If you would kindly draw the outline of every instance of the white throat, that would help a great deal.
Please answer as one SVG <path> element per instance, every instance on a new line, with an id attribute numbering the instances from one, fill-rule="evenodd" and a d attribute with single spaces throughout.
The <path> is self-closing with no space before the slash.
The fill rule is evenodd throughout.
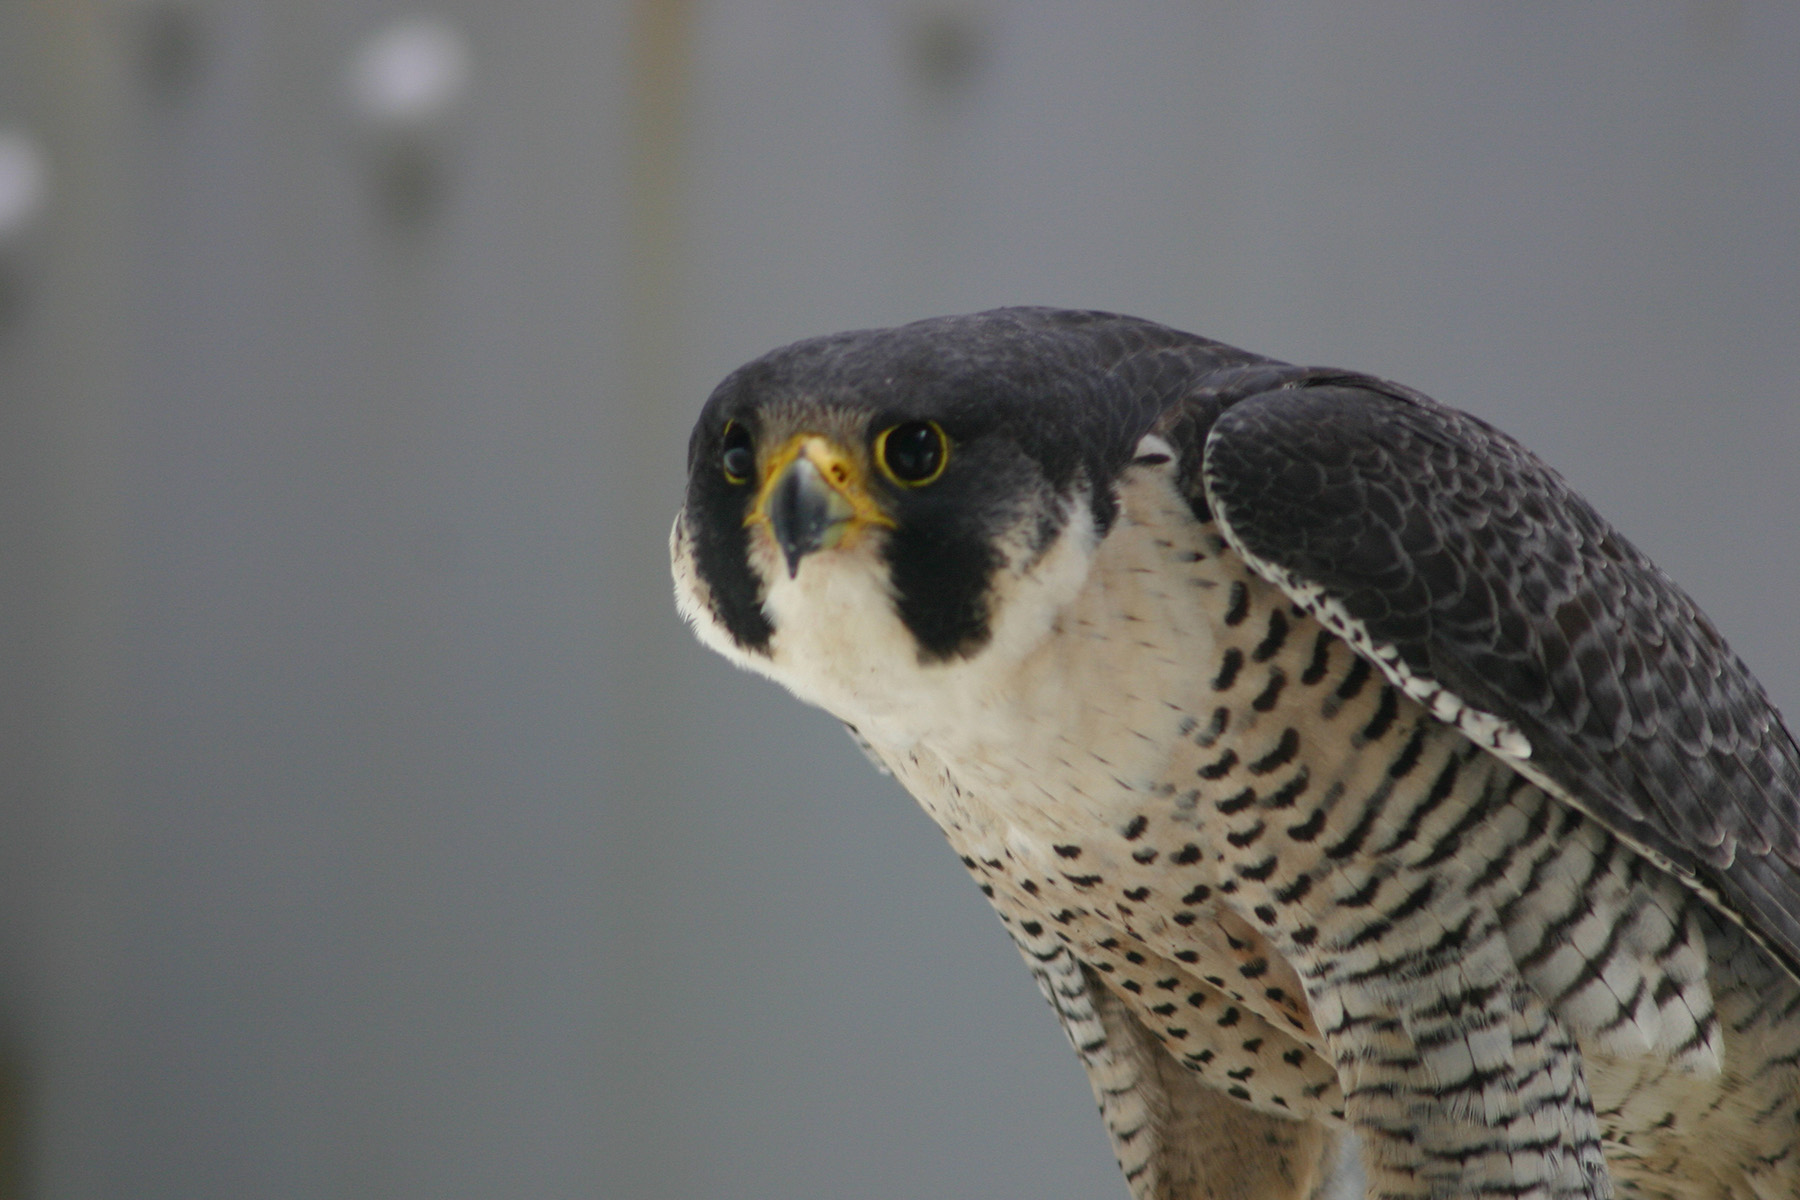
<path id="1" fill-rule="evenodd" d="M 768 659 L 744 664 L 775 679 L 799 697 L 853 725 L 883 753 L 903 752 L 918 742 L 960 742 L 969 731 L 991 728 L 996 715 L 1012 707 L 1021 666 L 1035 655 L 1085 585 L 1100 541 L 1085 494 L 1069 501 L 1062 529 L 1046 553 L 1028 558 L 1025 546 L 1010 546 L 1009 561 L 996 569 L 989 597 L 991 621 L 989 640 L 967 657 L 922 662 L 916 638 L 900 619 L 885 564 L 868 542 L 848 552 L 823 552 L 808 557 L 792 579 L 774 562 L 764 568 L 770 581 L 764 608 L 774 628 Z"/>
<path id="2" fill-rule="evenodd" d="M 1117 697 L 1185 698 L 1205 674 L 1194 664 L 1212 640 L 1202 589 L 1168 586 L 1167 560 L 1198 549 L 1205 535 L 1175 485 L 1173 464 L 1128 468 L 1118 488 L 1119 516 L 1102 540 L 1085 494 L 1069 501 L 1062 530 L 1047 552 L 1033 558 L 1022 541 L 996 573 L 990 597 L 991 637 L 977 652 L 945 662 L 921 662 L 915 637 L 900 620 L 879 549 L 870 543 L 809 555 L 792 578 L 772 546 L 753 551 L 753 566 L 769 581 L 764 609 L 774 629 L 766 656 L 744 653 L 691 598 L 683 606 L 703 640 L 738 664 L 768 677 L 848 723 L 893 767 L 918 750 L 984 786 L 1004 788 L 1068 744 L 1091 748 L 1126 777 L 1149 778 L 1160 765 L 1146 757 L 1155 740 L 1139 736 L 1174 712 L 1169 706 L 1128 700 L 1122 710 Z"/>

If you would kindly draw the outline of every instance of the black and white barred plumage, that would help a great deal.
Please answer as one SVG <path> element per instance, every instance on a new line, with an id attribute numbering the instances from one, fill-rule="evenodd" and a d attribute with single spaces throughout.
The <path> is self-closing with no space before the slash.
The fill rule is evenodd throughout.
<path id="1" fill-rule="evenodd" d="M 1332 1175 L 1341 1132 L 1357 1133 L 1371 1196 L 1789 1196 L 1799 1188 L 1800 751 L 1754 679 L 1685 595 L 1531 454 L 1487 425 L 1403 388 L 1359 375 L 1287 366 L 1131 317 L 1018 308 L 819 339 L 774 352 L 728 377 L 709 402 L 690 443 L 688 499 L 672 536 L 680 605 L 706 643 L 837 715 L 927 807 L 1002 916 L 1081 1055 L 1136 1196 L 1309 1195 Z"/>

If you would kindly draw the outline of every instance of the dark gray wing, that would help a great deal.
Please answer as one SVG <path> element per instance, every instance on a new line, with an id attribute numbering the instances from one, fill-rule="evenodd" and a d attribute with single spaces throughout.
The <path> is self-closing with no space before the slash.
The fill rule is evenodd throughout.
<path id="1" fill-rule="evenodd" d="M 1396 678 L 1439 685 L 1449 696 L 1516 729 L 1529 743 L 1528 771 L 1707 891 L 1800 974 L 1800 750 L 1755 678 L 1687 595 L 1530 452 L 1481 421 L 1405 389 L 1362 377 L 1306 372 L 1275 389 L 1239 399 L 1217 416 L 1205 443 L 1202 472 L 1206 499 L 1239 549 L 1290 594 L 1368 636 L 1362 650 Z"/>

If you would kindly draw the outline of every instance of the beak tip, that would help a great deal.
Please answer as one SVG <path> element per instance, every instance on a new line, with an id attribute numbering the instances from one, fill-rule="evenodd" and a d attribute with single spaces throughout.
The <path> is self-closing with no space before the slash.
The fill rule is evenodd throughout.
<path id="1" fill-rule="evenodd" d="M 791 578 L 796 576 L 802 558 L 821 547 L 832 520 L 831 501 L 833 496 L 816 467 L 810 460 L 801 457 L 777 481 L 768 502 L 768 514 L 772 530 L 783 555 Z"/>
<path id="2" fill-rule="evenodd" d="M 771 477 L 758 500 L 757 515 L 766 520 L 768 529 L 781 553 L 790 579 L 796 578 L 802 560 L 816 551 L 837 546 L 849 530 L 869 520 L 857 506 L 867 502 L 850 466 L 833 463 L 844 456 L 827 446 L 821 449 L 811 443 L 824 440 L 812 434 L 795 455 Z M 829 479 L 820 466 L 835 470 Z M 847 487 L 856 495 L 845 494 Z"/>

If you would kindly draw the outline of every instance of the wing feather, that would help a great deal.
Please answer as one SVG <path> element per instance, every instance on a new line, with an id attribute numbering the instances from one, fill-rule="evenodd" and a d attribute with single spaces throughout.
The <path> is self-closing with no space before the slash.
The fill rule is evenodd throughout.
<path id="1" fill-rule="evenodd" d="M 1300 371 L 1270 390 L 1234 400 L 1211 423 L 1201 463 L 1204 502 L 1251 564 L 1303 603 L 1330 610 L 1364 635 L 1359 649 L 1416 695 L 1439 686 L 1462 704 L 1519 731 L 1529 748 L 1520 766 L 1696 884 L 1800 974 L 1800 749 L 1756 679 L 1687 595 L 1527 449 L 1479 420 L 1386 382 L 1338 373 Z"/>

